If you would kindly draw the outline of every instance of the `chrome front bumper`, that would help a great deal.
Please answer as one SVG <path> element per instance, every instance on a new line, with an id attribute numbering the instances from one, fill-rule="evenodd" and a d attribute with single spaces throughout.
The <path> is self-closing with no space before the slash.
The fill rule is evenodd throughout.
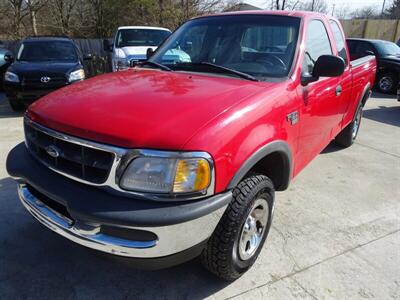
<path id="1" fill-rule="evenodd" d="M 157 258 L 172 255 L 188 249 L 208 239 L 213 232 L 228 205 L 224 206 L 209 214 L 196 219 L 174 225 L 155 227 L 129 227 L 129 229 L 144 230 L 154 233 L 158 238 L 150 241 L 139 241 L 124 239 L 103 234 L 100 231 L 102 224 L 90 224 L 86 223 L 82 220 L 72 220 L 49 207 L 31 193 L 25 184 L 20 183 L 18 187 L 19 198 L 24 206 L 30 213 L 35 218 L 46 227 L 70 240 L 87 247 L 112 254 L 129 257 L 142 258 Z"/>

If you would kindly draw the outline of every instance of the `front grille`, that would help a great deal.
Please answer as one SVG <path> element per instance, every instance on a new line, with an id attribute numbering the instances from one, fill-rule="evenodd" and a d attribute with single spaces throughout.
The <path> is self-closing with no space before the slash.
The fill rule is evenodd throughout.
<path id="1" fill-rule="evenodd" d="M 63 86 L 68 84 L 67 78 L 62 76 L 57 75 L 59 76 L 48 76 L 50 77 L 50 81 L 46 83 L 41 82 L 41 77 L 43 76 L 24 76 L 22 79 L 22 85 L 26 88 L 55 88 Z"/>
<path id="2" fill-rule="evenodd" d="M 109 152 L 70 142 L 50 135 L 31 125 L 25 121 L 25 136 L 28 149 L 41 161 L 50 167 L 60 172 L 92 183 L 99 184 L 104 183 L 107 179 L 113 163 L 114 158 L 114 154 Z"/>

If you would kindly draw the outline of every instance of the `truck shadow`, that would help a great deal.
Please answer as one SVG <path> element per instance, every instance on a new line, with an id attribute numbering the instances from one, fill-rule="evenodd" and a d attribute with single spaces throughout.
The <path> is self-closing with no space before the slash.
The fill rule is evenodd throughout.
<path id="1" fill-rule="evenodd" d="M 398 106 L 392 106 L 388 107 L 384 106 L 380 106 L 379 108 L 365 110 L 363 113 L 363 117 L 371 120 L 399 127 L 400 125 L 400 101 Z"/>
<path id="2" fill-rule="evenodd" d="M 392 94 L 387 94 L 381 93 L 377 91 L 373 91 L 371 95 L 372 98 L 385 99 L 389 99 L 391 100 L 396 99 L 396 95 Z"/>
<path id="3" fill-rule="evenodd" d="M 1 93 L 0 91 L 0 118 L 8 118 L 19 117 L 23 116 L 24 112 L 14 112 L 11 108 L 8 102 L 8 100 L 4 93 Z"/>
<path id="4" fill-rule="evenodd" d="M 154 271 L 138 270 L 128 259 L 120 260 L 77 245 L 59 236 L 45 228 L 37 222 L 24 210 L 17 197 L 15 181 L 8 177 L 0 180 L 0 286 L 4 299 L 25 298 L 94 298 L 105 299 L 114 298 L 175 299 L 179 298 L 203 299 L 226 287 L 228 283 L 220 280 L 203 269 L 198 258 L 182 265 L 167 269 Z"/>

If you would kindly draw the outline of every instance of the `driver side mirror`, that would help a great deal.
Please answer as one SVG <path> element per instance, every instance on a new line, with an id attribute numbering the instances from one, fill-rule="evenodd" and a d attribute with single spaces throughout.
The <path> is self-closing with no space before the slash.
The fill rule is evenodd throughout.
<path id="1" fill-rule="evenodd" d="M 151 58 L 151 55 L 152 57 L 155 51 L 151 48 L 148 48 L 146 52 L 146 58 L 147 60 Z"/>
<path id="2" fill-rule="evenodd" d="M 14 62 L 14 56 L 11 54 L 5 54 L 4 57 L 5 62 L 10 64 Z"/>
<path id="3" fill-rule="evenodd" d="M 107 52 L 112 52 L 113 50 L 113 46 L 108 39 L 104 39 L 103 42 L 103 50 Z"/>
<path id="4" fill-rule="evenodd" d="M 336 77 L 342 75 L 344 71 L 345 67 L 345 63 L 343 59 L 339 57 L 332 55 L 321 55 L 317 60 L 314 66 L 312 74 L 306 73 L 301 74 L 301 85 L 305 86 L 312 82 L 318 81 L 320 77 Z"/>

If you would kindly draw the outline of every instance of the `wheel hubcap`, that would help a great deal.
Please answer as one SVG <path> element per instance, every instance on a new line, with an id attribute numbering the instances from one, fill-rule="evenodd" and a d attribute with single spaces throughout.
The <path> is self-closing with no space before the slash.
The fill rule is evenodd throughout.
<path id="1" fill-rule="evenodd" d="M 381 90 L 386 92 L 391 90 L 393 86 L 393 81 L 391 77 L 385 76 L 384 78 L 383 76 L 379 82 L 379 86 Z"/>
<path id="2" fill-rule="evenodd" d="M 358 133 L 359 128 L 362 115 L 362 109 L 360 108 L 353 123 L 352 134 L 352 138 L 355 139 Z"/>
<path id="3" fill-rule="evenodd" d="M 239 255 L 242 260 L 247 260 L 252 257 L 258 248 L 261 243 L 267 224 L 269 216 L 269 209 L 268 202 L 264 199 L 260 198 L 255 201 L 249 214 L 247 217 L 242 229 L 239 242 Z"/>

